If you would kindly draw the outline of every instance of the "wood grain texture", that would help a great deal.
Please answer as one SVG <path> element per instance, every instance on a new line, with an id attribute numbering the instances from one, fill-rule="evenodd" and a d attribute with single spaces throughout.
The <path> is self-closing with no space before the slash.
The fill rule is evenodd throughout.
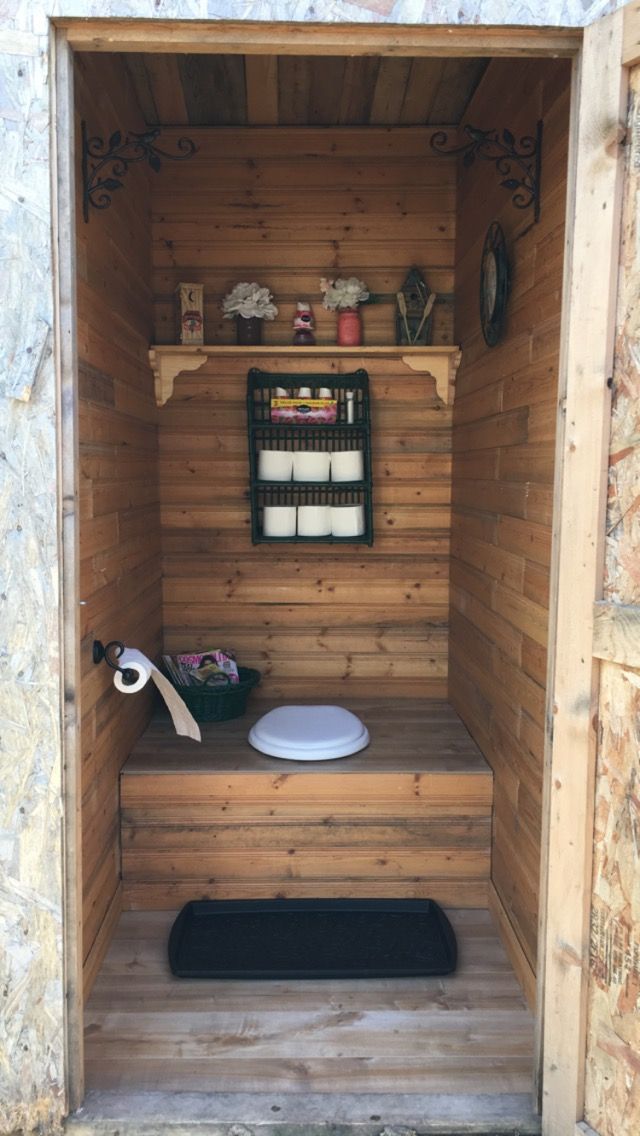
<path id="1" fill-rule="evenodd" d="M 182 376 L 172 399 L 161 409 L 159 434 L 164 558 L 164 647 L 170 651 L 215 646 L 210 638 L 235 650 L 243 664 L 258 668 L 264 676 L 256 697 L 297 698 L 312 695 L 322 681 L 323 697 L 366 696 L 375 682 L 386 696 L 392 690 L 401 698 L 445 696 L 448 652 L 446 632 L 449 588 L 450 409 L 442 406 L 430 377 L 398 371 L 392 359 L 367 359 L 371 385 L 375 544 L 372 549 L 345 546 L 337 550 L 316 546 L 251 545 L 245 408 L 246 371 L 251 358 L 210 359 L 197 373 Z M 347 361 L 286 358 L 267 361 L 271 370 L 298 372 L 348 371 Z"/>
<path id="2" fill-rule="evenodd" d="M 473 1090 L 487 1094 L 529 1091 L 531 1080 L 533 1022 L 487 911 L 448 911 L 458 938 L 461 961 L 455 975 L 434 979 L 277 982 L 193 982 L 175 979 L 168 972 L 165 944 L 174 912 L 125 912 L 88 1007 L 86 1018 L 87 1079 L 90 1088 L 222 1092 L 409 1092 L 467 1094 Z"/>
<path id="3" fill-rule="evenodd" d="M 552 625 L 554 630 L 549 674 L 550 694 L 545 786 L 542 868 L 546 885 L 544 959 L 544 978 L 539 1001 L 543 1030 L 540 1042 L 547 1128 L 562 1130 L 583 1114 L 588 1023 L 588 958 L 594 864 L 595 782 L 598 735 L 598 686 L 601 668 L 593 659 L 593 604 L 602 595 L 607 495 L 607 436 L 610 428 L 611 400 L 609 384 L 613 369 L 617 288 L 620 277 L 620 214 L 625 161 L 620 141 L 628 98 L 628 77 L 621 66 L 623 13 L 621 9 L 586 28 L 581 64 L 574 77 L 572 128 L 567 252 L 558 418 L 557 539 L 554 543 Z M 625 1101 L 623 1109 L 634 1125 Z"/>
<path id="4" fill-rule="evenodd" d="M 124 51 L 216 54 L 222 50 L 231 54 L 326 55 L 333 56 L 337 53 L 359 55 L 438 57 L 451 52 L 461 56 L 478 58 L 479 53 L 494 56 L 547 57 L 551 54 L 572 57 L 580 51 L 581 27 L 478 26 L 388 25 L 384 23 L 308 22 L 213 21 L 209 26 L 193 20 L 94 19 L 90 24 L 84 18 L 58 18 L 57 25 L 64 30 L 71 46 L 77 51 L 111 52 Z"/>
<path id="5" fill-rule="evenodd" d="M 348 370 L 348 363 L 299 357 L 277 360 L 217 359 L 179 380 L 179 390 L 160 416 L 165 648 L 170 651 L 211 644 L 208 628 L 264 674 L 258 697 L 306 697 L 322 682 L 325 698 L 367 693 L 373 681 L 404 696 L 444 697 L 448 650 L 443 636 L 448 600 L 450 414 L 434 396 L 433 379 L 407 373 L 390 360 L 366 360 L 373 385 L 374 521 L 376 536 L 374 550 L 341 548 L 339 556 L 326 556 L 318 548 L 251 546 L 246 448 L 245 383 L 249 365 L 290 372 Z M 425 130 L 266 129 L 237 132 L 197 131 L 198 156 L 191 169 L 172 170 L 153 186 L 154 278 L 157 343 L 173 339 L 173 288 L 192 273 L 205 284 L 205 338 L 210 342 L 233 343 L 234 324 L 221 318 L 220 299 L 245 271 L 272 288 L 280 309 L 278 318 L 264 326 L 265 342 L 289 344 L 295 300 L 306 297 L 314 302 L 318 344 L 335 342 L 335 316 L 320 305 L 319 279 L 326 274 L 360 274 L 383 301 L 363 308 L 367 345 L 394 343 L 395 294 L 410 262 L 422 263 L 428 280 L 444 301 L 436 306 L 435 339 L 451 344 L 455 166 L 429 157 Z M 298 59 L 279 60 L 279 79 L 291 87 L 313 77 Z M 334 634 L 347 623 L 352 634 L 339 642 Z M 295 641 L 280 634 L 295 624 Z M 412 627 L 422 631 L 423 645 L 416 644 Z M 305 88 L 303 103 L 314 94 Z"/>
<path id="6" fill-rule="evenodd" d="M 594 605 L 594 655 L 607 661 L 601 665 L 598 716 L 598 752 L 595 785 L 595 837 L 591 913 L 585 1099 L 585 1118 L 603 1136 L 629 1136 L 640 1127 L 640 1100 L 637 1059 L 640 1048 L 639 1016 L 640 1002 L 640 897 L 638 764 L 640 709 L 640 579 L 638 568 L 640 481 L 640 376 L 637 363 L 638 316 L 636 303 L 640 274 L 637 240 L 637 220 L 640 201 L 640 170 L 634 161 L 625 163 L 622 210 L 622 244 L 618 279 L 617 324 L 613 372 L 613 401 L 609 447 L 609 481 L 604 602 Z M 628 149 L 636 155 L 640 144 L 640 69 L 636 64 L 630 72 L 627 115 Z M 640 8 L 636 2 L 625 8 L 623 52 L 632 51 L 637 63 L 640 38 Z"/>
<path id="7" fill-rule="evenodd" d="M 140 105 L 148 124 L 220 124 L 233 121 L 242 126 L 298 124 L 304 126 L 363 125 L 367 123 L 384 123 L 393 126 L 459 121 L 486 65 L 486 59 L 447 60 L 444 81 L 442 60 L 405 57 L 348 57 L 338 54 L 322 57 L 296 53 L 295 57 L 257 54 L 213 57 L 213 67 L 204 66 L 192 52 L 183 57 L 159 53 L 123 55 L 131 75 Z M 224 75 L 220 60 L 236 66 L 232 82 L 215 82 L 216 73 Z M 207 101 L 206 94 L 215 95 L 215 101 Z"/>
<path id="8" fill-rule="evenodd" d="M 517 976 L 528 1006 L 534 1015 L 536 1005 L 536 977 L 530 966 L 519 942 L 514 933 L 513 926 L 505 911 L 494 885 L 490 881 L 488 889 L 488 905 L 500 935 L 504 948 Z"/>
<path id="9" fill-rule="evenodd" d="M 89 988 L 102 959 L 119 910 L 119 849 L 117 780 L 120 767 L 150 716 L 150 696 L 125 700 L 114 690 L 108 668 L 92 664 L 91 641 L 122 639 L 153 655 L 161 645 L 160 522 L 157 477 L 157 439 L 152 385 L 145 358 L 152 324 L 152 299 L 149 284 L 150 240 L 147 172 L 140 166 L 131 169 L 126 185 L 107 211 L 92 210 L 88 225 L 82 220 L 81 199 L 77 203 L 77 222 L 79 399 L 78 410 L 80 518 L 81 669 L 82 817 L 85 990 Z M 90 134 L 108 137 L 123 120 L 132 129 L 145 129 L 132 94 L 128 71 L 110 57 L 79 57 L 76 62 L 77 120 L 86 117 Z"/>
<path id="10" fill-rule="evenodd" d="M 490 770 L 456 715 L 446 704 L 413 702 L 401 704 L 349 700 L 349 705 L 367 724 L 373 741 L 365 751 L 338 762 L 312 763 L 283 762 L 257 753 L 246 741 L 247 731 L 265 707 L 255 708 L 246 717 L 203 727 L 203 744 L 197 747 L 174 737 L 165 718 L 155 720 L 138 743 L 121 775 L 124 904 L 133 907 L 171 907 L 190 894 L 231 897 L 293 895 L 430 895 L 444 903 L 469 906 L 485 902 L 489 868 L 492 780 Z"/>
<path id="11" fill-rule="evenodd" d="M 491 164 L 460 170 L 456 283 L 456 335 L 463 348 L 457 383 L 454 425 L 450 698 L 494 769 L 495 787 L 492 881 L 529 971 L 535 971 L 541 826 L 540 795 L 543 762 L 546 648 L 548 629 L 551 499 L 559 342 L 570 70 L 562 61 L 537 65 L 494 60 L 489 65 L 467 114 L 478 126 L 492 126 L 497 102 L 516 137 L 531 133 L 537 118 L 544 121 L 545 170 L 540 222 L 532 226 L 529 211 L 515 211 Z M 480 331 L 477 300 L 480 256 L 485 230 L 497 218 L 505 230 L 512 271 L 506 330 L 498 346 L 488 350 Z"/>
<path id="12" fill-rule="evenodd" d="M 280 314 L 263 328 L 265 343 L 291 343 L 295 301 L 306 298 L 314 305 L 317 343 L 335 343 L 335 314 L 322 309 L 319 282 L 322 276 L 358 275 L 380 301 L 363 309 L 367 345 L 395 343 L 395 295 L 412 263 L 417 263 L 440 299 L 434 310 L 434 341 L 452 344 L 453 243 L 455 236 L 455 163 L 451 161 L 430 155 L 428 129 L 303 129 L 299 127 L 228 132 L 207 129 L 192 131 L 199 152 L 189 163 L 169 163 L 152 186 L 156 344 L 174 342 L 173 292 L 179 280 L 197 279 L 205 285 L 205 343 L 233 343 L 235 322 L 221 318 L 221 297 L 240 279 L 255 279 L 273 290 Z M 280 60 L 280 76 L 299 63 L 298 59 Z M 168 131 L 162 136 L 170 147 L 180 132 Z M 300 110 L 300 99 L 292 97 L 287 104 Z"/>

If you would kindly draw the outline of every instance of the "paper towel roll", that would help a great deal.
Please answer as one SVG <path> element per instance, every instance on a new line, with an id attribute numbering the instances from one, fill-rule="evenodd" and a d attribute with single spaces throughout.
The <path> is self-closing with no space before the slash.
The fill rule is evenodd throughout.
<path id="1" fill-rule="evenodd" d="M 136 675 L 135 681 L 128 686 L 121 672 L 116 671 L 114 677 L 114 687 L 123 694 L 135 694 L 145 687 L 151 678 L 164 700 L 171 715 L 176 732 L 180 735 L 189 737 L 197 741 L 201 741 L 200 728 L 180 696 L 172 684 L 144 654 L 135 648 L 126 648 L 118 658 L 118 664 L 121 668 L 133 671 Z"/>

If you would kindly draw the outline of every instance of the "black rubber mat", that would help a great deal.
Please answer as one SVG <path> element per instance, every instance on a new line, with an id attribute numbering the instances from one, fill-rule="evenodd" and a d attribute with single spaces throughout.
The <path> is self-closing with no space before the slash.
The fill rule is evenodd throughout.
<path id="1" fill-rule="evenodd" d="M 187 978 L 236 978 L 259 979 L 294 978 L 331 978 L 440 975 L 454 971 L 457 959 L 456 939 L 450 924 L 442 909 L 432 900 L 324 899 L 301 899 L 297 900 L 197 901 L 188 902 L 174 921 L 169 940 L 169 964 L 174 975 Z"/>

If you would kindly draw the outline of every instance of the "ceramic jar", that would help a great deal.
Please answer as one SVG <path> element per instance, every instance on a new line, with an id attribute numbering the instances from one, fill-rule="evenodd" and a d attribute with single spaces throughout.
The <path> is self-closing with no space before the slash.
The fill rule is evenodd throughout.
<path id="1" fill-rule="evenodd" d="M 360 314 L 357 309 L 346 309 L 338 311 L 337 326 L 337 345 L 346 347 L 353 346 L 358 346 L 362 344 L 362 322 Z"/>
<path id="2" fill-rule="evenodd" d="M 262 326 L 263 320 L 258 317 L 251 317 L 247 318 L 239 315 L 236 318 L 237 340 L 237 345 L 249 345 L 251 346 L 260 345 L 262 341 Z"/>

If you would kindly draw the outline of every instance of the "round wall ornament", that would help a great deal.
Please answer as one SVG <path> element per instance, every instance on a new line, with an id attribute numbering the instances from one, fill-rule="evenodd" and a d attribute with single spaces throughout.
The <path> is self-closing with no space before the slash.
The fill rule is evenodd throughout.
<path id="1" fill-rule="evenodd" d="M 487 345 L 491 347 L 497 344 L 503 332 L 509 288 L 509 266 L 504 233 L 498 222 L 492 222 L 487 231 L 482 251 L 480 269 L 480 319 L 483 336 Z"/>

